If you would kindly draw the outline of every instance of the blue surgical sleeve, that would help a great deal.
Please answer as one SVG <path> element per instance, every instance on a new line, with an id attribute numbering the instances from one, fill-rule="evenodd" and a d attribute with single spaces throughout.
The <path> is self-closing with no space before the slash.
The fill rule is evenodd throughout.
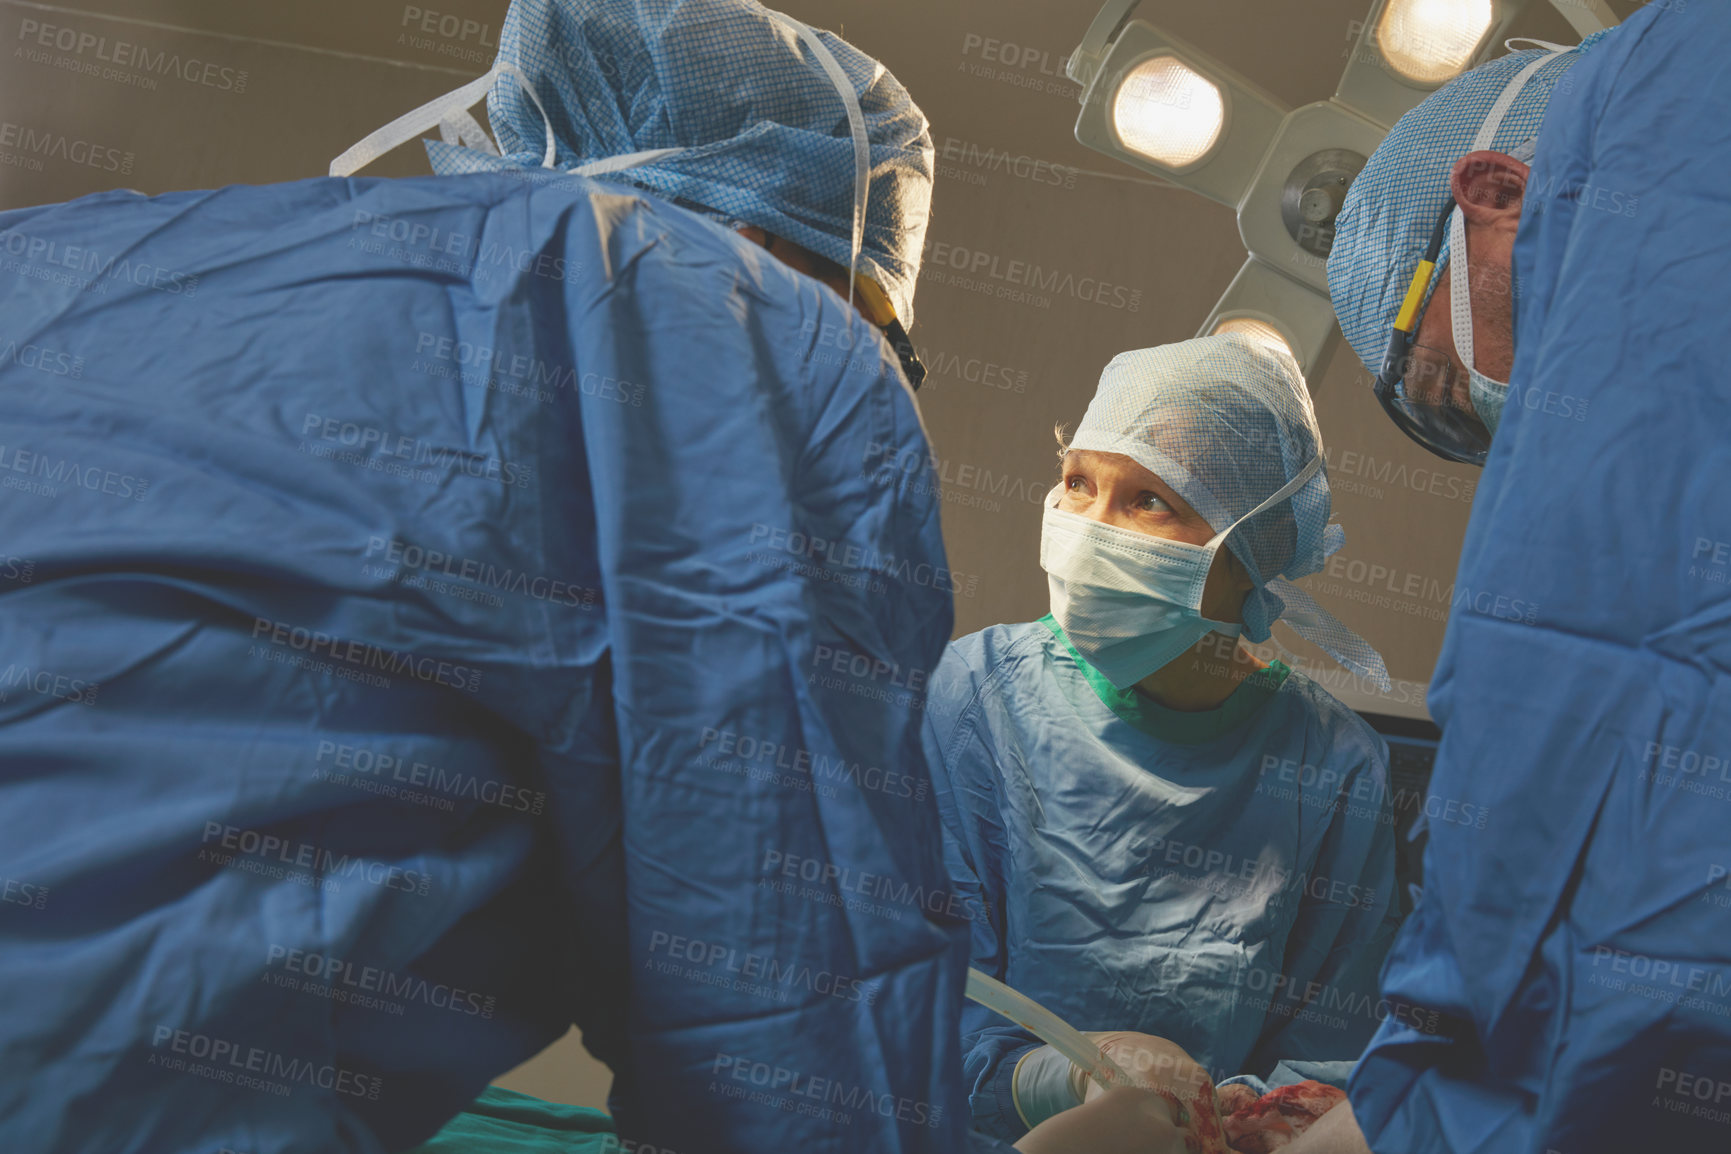
<path id="1" fill-rule="evenodd" d="M 932 686 L 922 733 L 942 819 L 945 863 L 956 894 L 970 919 L 970 966 L 1005 981 L 1009 965 L 1005 921 L 1003 865 L 1007 850 L 993 763 L 978 732 L 962 721 L 972 700 L 971 680 L 965 676 L 963 663 L 953 649 L 947 653 Z M 976 1130 L 1012 1142 L 1028 1131 L 1015 1107 L 1011 1084 L 1019 1058 L 1040 1045 L 1038 1038 L 985 1007 L 969 1001 L 962 1016 L 964 1075 Z"/>

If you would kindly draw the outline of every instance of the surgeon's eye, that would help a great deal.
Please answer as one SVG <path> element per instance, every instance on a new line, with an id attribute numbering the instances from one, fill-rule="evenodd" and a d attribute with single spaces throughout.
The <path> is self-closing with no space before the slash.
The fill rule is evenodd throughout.
<path id="1" fill-rule="evenodd" d="M 1170 505 L 1157 494 L 1150 491 L 1144 491 L 1137 499 L 1136 508 L 1140 511 L 1159 513 L 1170 513 L 1174 511 Z"/>
<path id="2" fill-rule="evenodd" d="M 1071 502 L 1089 502 L 1093 498 L 1091 481 L 1087 475 L 1076 471 L 1064 477 L 1062 481 L 1062 499 Z"/>

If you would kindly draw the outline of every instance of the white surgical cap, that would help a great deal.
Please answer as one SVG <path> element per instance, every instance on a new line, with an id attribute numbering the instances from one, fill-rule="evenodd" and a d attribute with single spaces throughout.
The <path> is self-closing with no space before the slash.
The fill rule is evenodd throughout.
<path id="1" fill-rule="evenodd" d="M 1290 497 L 1244 522 L 1244 517 L 1324 453 L 1321 437 L 1302 372 L 1291 356 L 1235 332 L 1120 354 L 1105 369 L 1096 393 L 1069 447 L 1073 450 L 1122 454 L 1161 478 L 1217 532 L 1233 528 L 1225 541 L 1255 584 L 1244 606 L 1244 635 L 1254 643 L 1267 640 L 1272 622 L 1282 618 L 1348 667 L 1387 684 L 1382 659 L 1290 581 L 1320 571 L 1327 557 L 1344 544 L 1344 530 L 1330 523 L 1331 499 L 1325 464 Z"/>
<path id="2" fill-rule="evenodd" d="M 525 72 L 552 121 L 557 168 L 653 149 L 691 150 L 608 175 L 785 237 L 845 267 L 850 263 L 856 165 L 854 141 L 843 100 L 807 44 L 754 0 L 513 0 L 500 34 L 499 57 Z M 912 325 L 913 299 L 931 201 L 934 155 L 927 120 L 901 84 L 881 64 L 827 31 L 818 35 L 852 85 L 865 120 L 870 156 L 869 192 L 860 265 L 888 294 L 903 322 Z M 543 117 L 512 75 L 503 74 L 494 82 L 487 109 L 504 158 L 431 140 L 427 147 L 435 170 L 444 173 L 541 168 L 546 137 Z"/>

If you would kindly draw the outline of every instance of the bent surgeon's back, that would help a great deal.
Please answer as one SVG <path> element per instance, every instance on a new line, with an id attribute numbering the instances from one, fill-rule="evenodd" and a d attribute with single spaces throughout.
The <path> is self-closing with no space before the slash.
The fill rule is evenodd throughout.
<path id="1" fill-rule="evenodd" d="M 671 1149 L 952 1149 L 962 1141 L 955 1048 L 959 930 L 924 902 L 869 917 L 775 880 L 785 863 L 815 860 L 905 893 L 943 889 L 930 789 L 893 796 L 843 774 L 821 788 L 740 758 L 742 744 L 921 774 L 917 691 L 952 628 L 941 541 L 920 420 L 888 350 L 834 295 L 685 210 L 574 180 L 542 185 L 505 174 L 390 181 L 334 180 L 145 197 L 121 192 L 0 215 L 0 881 L 0 1146 L 37 1151 L 386 1151 L 421 1141 L 497 1076 L 576 1024 L 614 1072 L 620 1130 Z M 858 1100 L 929 1103 L 918 1124 L 880 1110 L 790 1112 L 734 1091 L 759 1067 L 830 1079 Z M 772 959 L 782 985 L 717 983 L 716 944 L 734 958 Z M 704 941 L 703 965 L 672 957 L 674 939 Z M 821 997 L 786 975 L 830 974 Z"/>

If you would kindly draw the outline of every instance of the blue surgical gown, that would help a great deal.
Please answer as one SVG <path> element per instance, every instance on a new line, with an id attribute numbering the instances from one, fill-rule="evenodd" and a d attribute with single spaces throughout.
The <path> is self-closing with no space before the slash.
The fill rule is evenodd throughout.
<path id="1" fill-rule="evenodd" d="M 1049 616 L 1040 622 L 990 628 L 952 643 L 932 681 L 924 737 L 943 816 L 946 858 L 962 909 L 972 925 L 972 965 L 1037 1000 L 1081 1030 L 1131 1030 L 1168 1038 L 1182 1046 L 1215 1077 L 1268 1072 L 1281 1059 L 1351 1059 L 1376 1027 L 1375 975 L 1392 930 L 1394 843 L 1385 743 L 1361 720 L 1310 680 L 1278 663 L 1251 677 L 1215 710 L 1189 714 L 1166 709 L 1136 690 L 1118 692 L 1081 658 Z M 1038 1043 L 1029 1033 L 977 1005 L 963 1012 L 965 1058 L 975 1127 L 1011 1140 L 1025 1131 L 1010 1094 L 1015 1062 Z"/>
<path id="2" fill-rule="evenodd" d="M 1390 953 L 1383 993 L 1413 1010 L 1383 1025 L 1348 1087 L 1356 1114 L 1376 1154 L 1526 1154 L 1731 1149 L 1731 626 L 1731 330 L 1723 285 L 1731 228 L 1731 7 L 1712 3 L 1654 3 L 1611 32 L 1557 87 L 1539 138 L 1514 250 L 1516 351 L 1510 393 L 1473 510 L 1456 585 L 1475 594 L 1450 623 L 1429 706 L 1444 730 L 1432 784 L 1435 798 L 1488 812 L 1488 827 L 1431 821 L 1423 897 Z M 1514 598 L 1539 606 L 1533 625 L 1497 611 Z"/>
<path id="3" fill-rule="evenodd" d="M 405 180 L 324 180 L 153 197 L 116 193 L 0 215 L 0 1135 L 0 1149 L 38 1154 L 381 1154 L 423 1141 L 490 1081 L 576 1024 L 612 1070 L 620 1133 L 651 1147 L 684 1151 L 954 1151 L 966 1132 L 957 1040 L 966 927 L 916 895 L 942 889 L 941 833 L 918 742 L 920 692 L 952 623 L 934 486 L 899 466 L 928 453 L 913 400 L 886 345 L 830 291 L 692 212 L 604 185 L 506 174 Z"/>

